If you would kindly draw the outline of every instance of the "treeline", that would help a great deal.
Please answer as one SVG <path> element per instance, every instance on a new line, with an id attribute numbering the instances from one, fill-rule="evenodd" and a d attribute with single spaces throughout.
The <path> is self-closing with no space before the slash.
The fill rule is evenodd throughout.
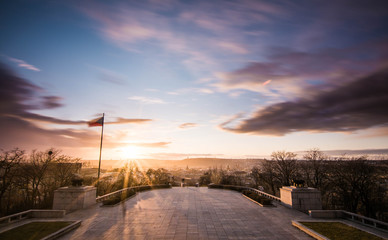
<path id="1" fill-rule="evenodd" d="M 102 177 L 98 183 L 97 194 L 100 196 L 104 195 L 108 193 L 116 191 L 124 188 L 137 186 L 148 185 L 168 184 L 170 180 L 170 176 L 167 170 L 163 168 L 155 169 L 150 168 L 146 170 L 141 170 L 137 164 L 133 161 L 126 163 L 122 168 L 117 169 L 118 173 L 117 176 L 110 176 Z M 90 178 L 85 178 L 84 185 L 93 185 L 97 186 L 97 178 L 93 177 L 88 177 Z"/>
<path id="2" fill-rule="evenodd" d="M 67 156 L 61 155 L 59 150 L 51 149 L 47 151 L 33 151 L 28 155 L 22 150 L 16 148 L 8 151 L 0 150 L 0 216 L 7 215 L 29 209 L 38 208 L 52 208 L 54 190 L 63 186 L 67 186 L 71 184 L 71 179 L 74 173 L 78 172 L 81 167 L 80 159 Z"/>
<path id="3" fill-rule="evenodd" d="M 73 158 L 65 155 L 61 155 L 59 150 L 54 149 L 50 149 L 46 151 L 33 151 L 28 155 L 22 150 L 16 148 L 8 151 L 0 150 L 0 216 L 8 215 L 14 213 L 30 209 L 38 209 L 52 208 L 54 192 L 58 188 L 71 185 L 71 180 L 75 173 L 81 173 L 82 164 L 79 158 Z M 164 184 L 169 183 L 170 176 L 164 168 L 141 170 L 134 162 L 130 162 L 118 170 L 117 176 L 111 177 L 101 177 L 99 182 L 95 176 L 84 177 L 84 185 L 98 186 L 97 193 L 99 196 L 124 188 L 134 186 Z"/>
<path id="4" fill-rule="evenodd" d="M 213 183 L 231 185 L 249 185 L 258 189 L 279 197 L 279 189 L 283 186 L 291 186 L 293 180 L 305 180 L 305 186 L 317 188 L 321 191 L 323 207 L 325 209 L 341 209 L 386 221 L 388 220 L 388 196 L 387 192 L 388 182 L 388 165 L 387 161 L 380 161 L 377 165 L 375 161 L 369 161 L 366 156 L 354 158 L 348 158 L 344 157 L 328 160 L 330 158 L 317 149 L 313 149 L 306 152 L 302 160 L 296 160 L 296 154 L 291 152 L 281 151 L 273 152 L 271 156 L 271 160 L 264 161 L 261 165 L 253 167 L 248 174 L 242 174 L 237 171 L 233 172 L 215 168 L 207 171 L 200 179 L 200 184 L 204 184 Z"/>
<path id="5" fill-rule="evenodd" d="M 51 209 L 53 204 L 54 192 L 58 188 L 71 185 L 71 181 L 75 173 L 81 174 L 82 166 L 80 158 L 75 158 L 60 154 L 60 150 L 50 149 L 46 151 L 32 151 L 29 155 L 23 150 L 17 148 L 9 151 L 0 150 L 0 216 L 3 216 L 30 209 Z M 123 167 L 117 170 L 118 174 L 114 176 L 101 177 L 99 182 L 96 176 L 84 176 L 84 180 L 83 185 L 98 186 L 98 195 L 102 195 L 128 187 L 146 185 L 169 184 L 170 176 L 164 168 L 141 170 L 135 162 L 130 162 Z"/>

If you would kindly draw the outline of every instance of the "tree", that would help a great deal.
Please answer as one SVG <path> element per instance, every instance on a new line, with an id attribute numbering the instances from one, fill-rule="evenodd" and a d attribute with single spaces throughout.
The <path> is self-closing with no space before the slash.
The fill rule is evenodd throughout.
<path id="1" fill-rule="evenodd" d="M 323 184 L 323 181 L 326 175 L 325 167 L 324 164 L 324 160 L 328 159 L 328 156 L 327 156 L 321 151 L 317 148 L 315 148 L 308 150 L 303 156 L 304 160 L 307 160 L 306 164 L 303 164 L 303 167 L 300 169 L 303 169 L 306 179 L 307 184 L 312 187 L 321 189 Z"/>
<path id="2" fill-rule="evenodd" d="M 20 150 L 16 148 L 10 151 L 5 151 L 1 150 L 0 157 L 0 213 L 6 212 L 7 211 L 3 211 L 2 204 L 3 206 L 3 201 L 5 201 L 5 195 L 8 190 L 14 185 L 14 180 L 15 180 L 18 173 L 19 163 L 23 160 L 24 156 L 24 151 Z M 11 196 L 9 193 L 7 198 L 8 202 Z"/>
<path id="3" fill-rule="evenodd" d="M 278 191 L 276 190 L 281 187 L 281 183 L 276 179 L 278 179 L 276 171 L 276 163 L 275 161 L 265 160 L 262 165 L 262 166 L 260 174 L 260 178 L 264 184 L 263 184 L 264 189 L 270 193 L 274 195 L 276 195 Z"/>
<path id="4" fill-rule="evenodd" d="M 202 185 L 207 185 L 211 183 L 211 171 L 210 170 L 206 171 L 201 177 L 200 175 L 199 184 Z"/>
<path id="5" fill-rule="evenodd" d="M 211 172 L 211 178 L 210 178 L 212 183 L 219 184 L 221 183 L 223 178 L 224 178 L 225 173 L 222 168 L 220 169 L 219 170 L 216 166 L 216 168 L 210 170 Z"/>
<path id="6" fill-rule="evenodd" d="M 257 188 L 258 188 L 258 187 L 260 183 L 261 178 L 260 177 L 260 171 L 258 167 L 256 166 L 254 166 L 251 170 L 250 176 L 251 176 L 254 183 L 254 187 Z"/>
<path id="7" fill-rule="evenodd" d="M 353 212 L 360 212 L 367 216 L 375 216 L 375 204 L 379 179 L 380 173 L 379 175 L 376 167 L 375 167 L 367 161 L 365 155 L 356 159 L 343 161 L 344 160 L 338 160 L 332 169 L 331 174 L 331 181 L 332 191 L 337 198 L 337 202 L 334 202 L 337 206 L 342 207 L 346 210 Z"/>
<path id="8" fill-rule="evenodd" d="M 295 153 L 283 151 L 276 151 L 271 154 L 271 156 L 272 160 L 276 161 L 275 168 L 279 180 L 283 185 L 284 186 L 290 186 L 293 178 L 294 178 L 297 171 L 296 164 L 296 158 L 295 160 L 296 155 Z"/>
<path id="9" fill-rule="evenodd" d="M 75 158 L 68 156 L 64 155 L 60 155 L 60 151 L 55 149 L 51 149 L 46 153 L 49 155 L 50 161 L 48 164 L 48 168 L 41 182 L 41 186 L 38 188 L 42 190 L 42 200 L 40 203 L 40 207 L 50 207 L 53 201 L 54 195 L 54 191 L 59 188 L 71 185 L 71 180 L 76 172 L 78 174 L 82 166 L 79 158 Z"/>
<path id="10" fill-rule="evenodd" d="M 156 184 L 167 184 L 169 180 L 169 175 L 167 170 L 163 168 L 160 168 L 155 171 L 154 172 L 154 178 L 153 183 Z"/>
<path id="11" fill-rule="evenodd" d="M 41 203 L 42 199 L 41 184 L 47 172 L 49 165 L 59 152 L 52 152 L 52 150 L 43 152 L 34 150 L 22 165 L 21 167 L 22 173 L 21 177 L 23 181 L 26 195 L 26 200 L 27 204 L 30 208 L 34 208 Z"/>
<path id="12" fill-rule="evenodd" d="M 160 168 L 156 170 L 155 170 L 151 168 L 147 170 L 146 174 L 149 180 L 149 184 L 164 184 L 168 183 L 169 179 L 169 175 L 167 170 L 163 168 Z"/>
<path id="13" fill-rule="evenodd" d="M 82 165 L 78 163 L 79 159 L 61 155 L 59 150 L 51 149 L 47 151 L 33 151 L 29 156 L 25 156 L 24 151 L 17 149 L 0 153 L 0 204 L 5 204 L 0 206 L 1 214 L 7 214 L 24 210 L 31 208 L 51 208 L 53 198 L 54 190 L 60 187 L 65 186 L 70 184 L 71 177 L 73 173 L 78 171 Z"/>

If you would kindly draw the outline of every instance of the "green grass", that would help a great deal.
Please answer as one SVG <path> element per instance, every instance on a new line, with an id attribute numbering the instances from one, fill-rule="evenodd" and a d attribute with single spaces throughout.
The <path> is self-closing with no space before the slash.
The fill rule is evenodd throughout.
<path id="1" fill-rule="evenodd" d="M 74 222 L 65 222 L 62 221 L 58 222 L 33 222 L 14 228 L 2 233 L 0 233 L 0 239 L 5 240 L 38 240 L 51 234 L 73 223 Z"/>
<path id="2" fill-rule="evenodd" d="M 370 240 L 381 240 L 382 238 L 376 236 L 360 230 L 356 228 L 350 226 L 339 222 L 299 222 L 307 227 L 324 236 L 332 240 L 363 240 L 361 239 Z"/>

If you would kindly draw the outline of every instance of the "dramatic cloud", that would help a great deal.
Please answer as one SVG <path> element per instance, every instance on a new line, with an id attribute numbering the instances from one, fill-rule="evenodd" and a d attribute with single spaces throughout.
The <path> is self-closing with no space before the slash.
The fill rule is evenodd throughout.
<path id="1" fill-rule="evenodd" d="M 41 70 L 34 66 L 30 64 L 29 64 L 22 60 L 10 57 L 8 57 L 9 60 L 18 64 L 18 66 L 26 69 L 34 71 L 39 71 L 37 72 L 41 71 Z"/>
<path id="2" fill-rule="evenodd" d="M 55 108 L 62 106 L 60 102 L 61 98 L 56 96 L 45 96 L 39 95 L 45 91 L 36 85 L 24 79 L 19 77 L 4 65 L 0 63 L 0 131 L 3 137 L 0 140 L 0 145 L 5 148 L 20 147 L 26 146 L 36 148 L 56 146 L 67 147 L 86 147 L 95 146 L 94 142 L 99 139 L 99 134 L 89 130 L 69 129 L 47 129 L 37 125 L 40 122 L 63 125 L 83 125 L 87 126 L 87 121 L 83 120 L 76 121 L 60 119 L 30 112 L 33 110 L 39 110 Z M 107 122 L 105 124 L 129 124 L 133 123 L 137 124 L 152 121 L 151 119 L 136 119 L 118 118 L 115 120 Z M 121 144 L 111 139 L 112 146 L 116 147 Z M 107 139 L 111 138 L 107 135 Z"/>
<path id="3" fill-rule="evenodd" d="M 188 128 L 196 127 L 199 125 L 195 123 L 184 123 L 180 125 L 179 124 L 179 128 L 185 129 Z"/>
<path id="4" fill-rule="evenodd" d="M 38 94 L 44 92 L 43 89 L 28 81 L 19 77 L 10 70 L 4 65 L 0 63 L 0 131 L 3 137 L 0 140 L 0 145 L 5 148 L 20 147 L 28 146 L 34 148 L 57 146 L 88 146 L 91 139 L 98 139 L 98 134 L 86 131 L 70 129 L 47 129 L 39 127 L 35 123 L 39 121 L 62 124 L 80 124 L 82 121 L 67 121 L 32 113 L 31 110 L 48 109 L 61 106 L 59 102 L 60 98 L 53 96 L 42 96 Z"/>
<path id="5" fill-rule="evenodd" d="M 260 62 L 253 62 L 245 67 L 230 73 L 216 73 L 219 81 L 213 85 L 224 91 L 229 91 L 235 89 L 243 89 L 262 93 L 268 96 L 293 96 L 306 93 L 300 92 L 308 86 L 320 85 L 328 87 L 350 81 L 365 74 L 380 68 L 387 64 L 386 60 L 388 56 L 388 45 L 386 40 L 376 42 L 374 41 L 342 49 L 324 49 L 314 52 L 305 52 L 282 48 L 274 48 L 270 50 L 266 61 Z"/>
<path id="6" fill-rule="evenodd" d="M 144 104 L 166 104 L 166 102 L 161 99 L 155 98 L 146 97 L 140 96 L 134 96 L 127 98 L 130 100 L 137 101 Z"/>
<path id="7" fill-rule="evenodd" d="M 300 98 L 299 100 L 283 102 L 271 105 L 259 110 L 249 118 L 233 124 L 233 120 L 224 123 L 220 126 L 224 129 L 238 133 L 245 133 L 263 135 L 274 135 L 281 136 L 289 133 L 301 131 L 326 132 L 350 132 L 365 129 L 376 126 L 387 126 L 388 122 L 388 115 L 386 114 L 388 103 L 388 69 L 385 69 L 369 76 L 361 78 L 352 82 L 346 83 L 330 91 L 319 91 L 313 96 L 306 98 Z"/>
<path id="8" fill-rule="evenodd" d="M 43 96 L 37 95 L 37 92 L 43 92 L 43 89 L 28 81 L 18 77 L 13 73 L 4 65 L 0 63 L 0 97 L 1 105 L 0 112 L 2 116 L 7 115 L 18 115 L 26 113 L 27 110 L 38 109 L 44 109 L 57 107 L 62 105 L 58 102 L 61 98 L 53 96 Z"/>

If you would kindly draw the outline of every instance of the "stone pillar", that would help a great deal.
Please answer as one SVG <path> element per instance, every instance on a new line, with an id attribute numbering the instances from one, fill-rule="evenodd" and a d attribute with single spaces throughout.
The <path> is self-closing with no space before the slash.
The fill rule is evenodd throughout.
<path id="1" fill-rule="evenodd" d="M 322 210 L 321 195 L 320 191 L 314 188 L 309 188 L 289 186 L 283 186 L 280 190 L 280 196 L 282 204 L 293 209 L 302 211 L 315 210 Z"/>
<path id="2" fill-rule="evenodd" d="M 80 209 L 86 208 L 96 203 L 96 187 L 88 186 L 71 186 L 67 187 L 63 187 L 58 189 L 54 191 L 54 195 L 53 210 L 66 210 L 66 213 L 74 211 Z"/>

